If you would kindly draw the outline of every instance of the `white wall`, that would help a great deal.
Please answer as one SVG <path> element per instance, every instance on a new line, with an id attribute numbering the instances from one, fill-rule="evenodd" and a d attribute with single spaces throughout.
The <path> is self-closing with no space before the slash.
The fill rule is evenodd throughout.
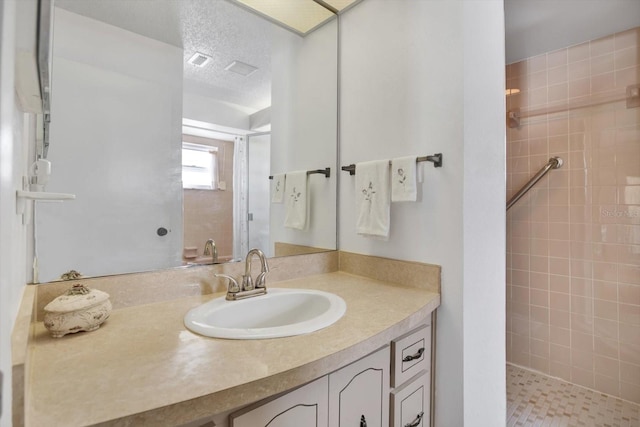
<path id="1" fill-rule="evenodd" d="M 253 217 L 248 223 L 248 242 L 249 248 L 260 248 L 269 258 L 274 256 L 273 246 L 270 242 L 270 182 L 267 178 L 270 174 L 271 142 L 271 134 L 252 136 L 247 137 L 248 163 L 248 213 Z"/>
<path id="2" fill-rule="evenodd" d="M 17 13 L 16 8 L 33 6 L 26 2 L 0 1 L 0 187 L 0 370 L 4 373 L 3 383 L 2 414 L 0 418 L 0 427 L 11 426 L 11 335 L 17 310 L 27 278 L 27 230 L 16 213 L 16 190 L 21 189 L 22 183 L 21 177 L 26 174 L 29 144 L 33 145 L 33 116 L 22 113 L 23 107 L 19 105 L 14 90 L 15 79 L 16 33 L 17 28 L 32 28 L 36 18 L 33 8 L 25 13 Z M 31 44 L 35 47 L 35 34 L 31 34 Z M 25 41 L 21 40 L 20 46 L 25 48 Z"/>
<path id="3" fill-rule="evenodd" d="M 36 238 L 41 282 L 52 280 L 72 269 L 91 276 L 166 268 L 181 264 L 182 244 L 181 130 L 182 118 L 182 50 L 171 46 L 61 9 L 55 8 L 50 148 L 48 158 L 52 163 L 52 178 L 46 189 L 50 191 L 76 194 L 76 200 L 59 204 L 38 204 L 36 214 Z M 165 237 L 157 236 L 156 230 L 162 226 L 170 231 Z"/>
<path id="4" fill-rule="evenodd" d="M 337 21 L 332 21 L 304 38 L 275 27 L 272 57 L 272 96 L 271 119 L 272 138 L 271 175 L 301 170 L 311 170 L 332 167 L 329 180 L 322 175 L 310 175 L 308 181 L 310 208 L 308 228 L 304 231 L 284 228 L 285 204 L 271 204 L 271 241 L 334 249 L 336 247 L 335 232 L 336 169 L 335 171 L 337 117 L 335 111 L 337 100 L 337 82 L 335 77 L 337 73 Z"/>
<path id="5" fill-rule="evenodd" d="M 187 119 L 195 120 L 232 128 L 250 130 L 250 115 L 255 112 L 254 110 L 244 107 L 208 97 L 186 92 L 186 90 L 183 95 L 183 117 Z"/>
<path id="6" fill-rule="evenodd" d="M 464 274 L 462 307 L 463 311 L 464 374 L 464 424 L 470 426 L 496 427 L 505 424 L 506 402 L 505 363 L 506 318 L 505 279 L 506 247 L 506 147 L 504 79 L 504 21 L 502 0 L 483 1 L 465 0 L 463 13 L 464 41 L 464 175 L 463 208 Z"/>
<path id="7" fill-rule="evenodd" d="M 424 184 L 420 186 L 418 203 L 392 204 L 391 235 L 387 242 L 360 237 L 355 233 L 354 178 L 342 173 L 340 189 L 340 249 L 347 251 L 442 265 L 442 305 L 438 310 L 436 388 L 436 425 L 442 427 L 463 426 L 499 426 L 505 424 L 504 347 L 504 124 L 504 88 L 503 77 L 504 51 L 502 1 L 465 1 L 367 0 L 343 15 L 341 26 L 341 164 L 411 155 L 421 156 L 442 152 L 445 166 L 436 170 L 430 163 L 424 164 Z"/>

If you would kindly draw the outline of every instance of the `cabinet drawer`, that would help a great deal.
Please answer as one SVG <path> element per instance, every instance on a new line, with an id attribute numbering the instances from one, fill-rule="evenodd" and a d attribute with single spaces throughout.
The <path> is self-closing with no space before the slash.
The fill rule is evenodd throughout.
<path id="1" fill-rule="evenodd" d="M 398 387 L 418 373 L 423 370 L 430 371 L 431 347 L 431 324 L 427 323 L 400 337 L 392 341 L 391 346 L 391 387 Z"/>
<path id="2" fill-rule="evenodd" d="M 394 390 L 391 394 L 391 406 L 390 423 L 391 427 L 428 427 L 430 423 L 430 376 L 427 371 L 423 371 L 410 381 L 401 387 Z"/>

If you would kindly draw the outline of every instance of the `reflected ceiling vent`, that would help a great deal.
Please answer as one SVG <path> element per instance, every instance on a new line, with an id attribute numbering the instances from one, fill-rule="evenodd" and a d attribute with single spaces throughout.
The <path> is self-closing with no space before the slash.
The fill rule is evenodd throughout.
<path id="1" fill-rule="evenodd" d="M 259 69 L 254 66 L 244 63 L 240 61 L 233 61 L 232 63 L 225 67 L 225 71 L 226 70 L 239 74 L 243 76 L 249 76 Z"/>
<path id="2" fill-rule="evenodd" d="M 196 52 L 187 62 L 195 66 L 200 67 L 204 67 L 211 59 L 210 57 L 206 55 L 199 52 Z"/>

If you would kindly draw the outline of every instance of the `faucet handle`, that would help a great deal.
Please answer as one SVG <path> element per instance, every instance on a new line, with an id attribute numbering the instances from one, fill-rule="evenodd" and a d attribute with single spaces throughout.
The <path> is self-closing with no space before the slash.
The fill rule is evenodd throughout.
<path id="1" fill-rule="evenodd" d="M 266 276 L 268 272 L 269 271 L 267 271 L 260 273 L 257 277 L 255 283 L 255 288 L 266 288 Z"/>
<path id="2" fill-rule="evenodd" d="M 227 290 L 227 292 L 234 293 L 240 292 L 241 288 L 236 279 L 231 276 L 223 274 L 216 274 L 213 276 L 217 277 L 224 278 L 228 279 Z"/>

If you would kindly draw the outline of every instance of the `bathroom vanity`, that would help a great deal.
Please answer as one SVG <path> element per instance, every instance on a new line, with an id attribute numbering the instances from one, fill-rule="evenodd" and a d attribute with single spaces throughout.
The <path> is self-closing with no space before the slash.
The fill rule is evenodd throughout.
<path id="1" fill-rule="evenodd" d="M 392 341 L 390 346 L 385 346 L 369 355 L 297 389 L 240 410 L 230 415 L 229 423 L 230 427 L 247 427 L 266 426 L 272 423 L 285 426 L 368 426 L 414 427 L 430 425 L 431 383 L 431 326 L 430 321 Z"/>
<path id="2" fill-rule="evenodd" d="M 212 293 L 202 292 L 205 286 L 193 283 L 194 278 L 182 278 L 183 288 L 201 292 L 197 295 L 170 296 L 158 302 L 158 294 L 134 304 L 126 295 L 127 286 L 85 281 L 89 287 L 101 288 L 112 295 L 114 310 L 108 321 L 97 331 L 69 335 L 59 339 L 51 338 L 41 322 L 39 308 L 50 296 L 51 290 L 28 287 L 14 335 L 18 351 L 23 348 L 24 354 L 15 356 L 14 401 L 14 424 L 32 426 L 130 425 L 171 426 L 264 426 L 279 415 L 303 420 L 316 417 L 314 423 L 286 421 L 283 425 L 342 426 L 337 420 L 355 420 L 366 427 L 381 426 L 429 425 L 431 381 L 432 317 L 440 302 L 439 288 L 440 267 L 343 253 L 305 255 L 273 262 L 274 277 L 268 282 L 271 288 L 315 289 L 336 294 L 346 301 L 347 311 L 343 317 L 331 326 L 310 334 L 275 339 L 243 340 L 214 339 L 195 334 L 184 328 L 183 317 L 190 309 L 221 295 L 221 289 L 212 287 Z M 325 265 L 327 271 L 285 275 L 286 266 L 292 262 L 298 265 Z M 221 266 L 196 267 L 208 277 Z M 136 279 L 140 285 L 149 279 L 140 274 Z"/>

